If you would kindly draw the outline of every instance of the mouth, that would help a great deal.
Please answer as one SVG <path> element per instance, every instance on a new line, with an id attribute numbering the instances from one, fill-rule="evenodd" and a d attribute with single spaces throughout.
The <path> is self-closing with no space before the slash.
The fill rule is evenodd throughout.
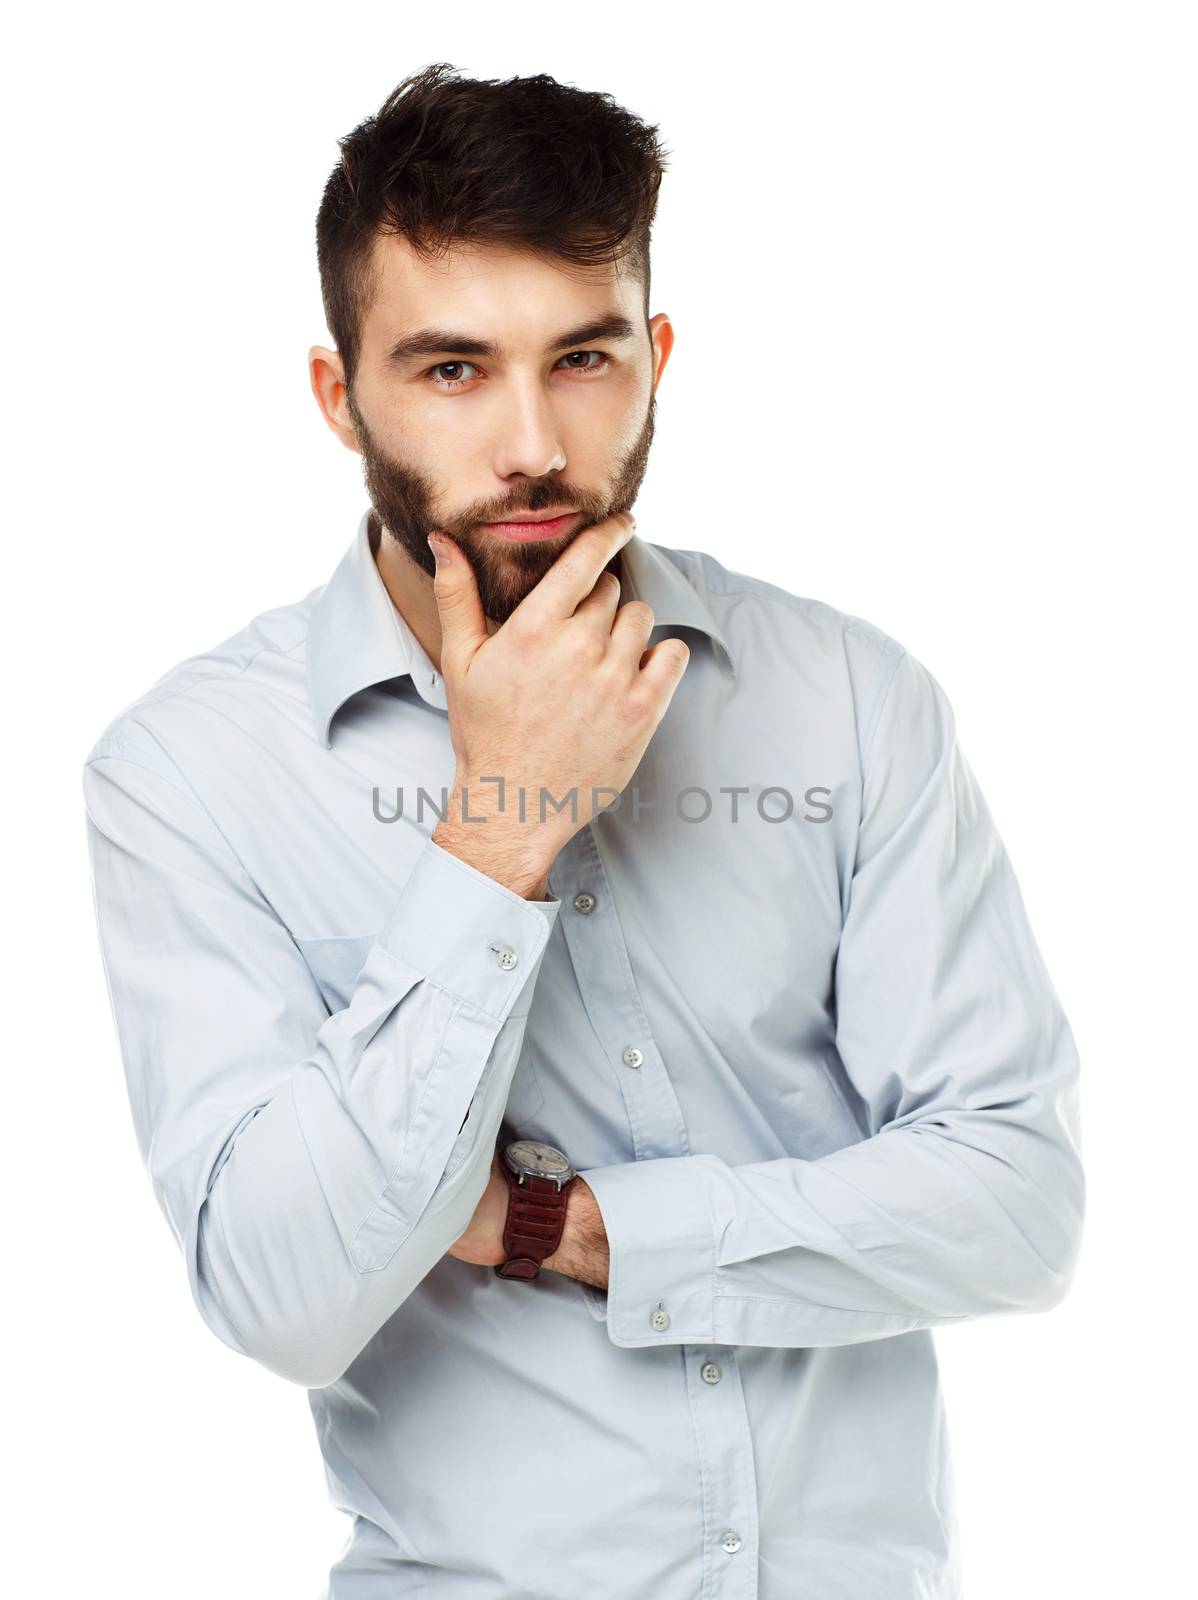
<path id="1" fill-rule="evenodd" d="M 522 513 L 518 519 L 484 523 L 483 525 L 500 537 L 517 542 L 525 542 L 553 538 L 565 531 L 573 520 L 582 516 L 581 512 L 566 511 L 552 512 Z"/>

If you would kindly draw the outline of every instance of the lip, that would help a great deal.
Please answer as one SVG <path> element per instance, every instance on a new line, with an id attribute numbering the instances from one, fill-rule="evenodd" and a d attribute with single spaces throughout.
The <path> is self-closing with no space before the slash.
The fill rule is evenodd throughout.
<path id="1" fill-rule="evenodd" d="M 500 537 L 516 542 L 527 542 L 555 537 L 565 530 L 572 519 L 582 517 L 581 512 L 567 510 L 557 513 L 528 513 L 518 520 L 484 523 Z"/>

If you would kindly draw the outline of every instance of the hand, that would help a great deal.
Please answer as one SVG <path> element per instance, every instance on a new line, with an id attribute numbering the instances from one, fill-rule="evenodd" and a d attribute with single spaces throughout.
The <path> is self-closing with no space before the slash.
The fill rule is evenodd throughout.
<path id="1" fill-rule="evenodd" d="M 488 1183 L 467 1229 L 448 1250 L 448 1254 L 462 1261 L 481 1266 L 501 1265 L 507 1255 L 502 1242 L 509 1202 L 509 1186 L 499 1166 L 500 1154 L 497 1148 L 493 1157 Z"/>
<path id="2" fill-rule="evenodd" d="M 567 1192 L 567 1213 L 558 1249 L 544 1260 L 541 1270 L 552 1270 L 599 1288 L 607 1289 L 609 1257 L 607 1237 L 601 1213 L 589 1185 L 579 1175 Z M 469 1226 L 446 1253 L 473 1265 L 495 1266 L 507 1259 L 503 1239 L 509 1200 L 509 1186 L 499 1166 L 501 1152 L 494 1151 L 489 1180 Z"/>
<path id="3" fill-rule="evenodd" d="M 630 513 L 619 513 L 579 533 L 495 634 L 489 636 L 471 564 L 453 540 L 439 535 L 447 559 L 439 563 L 433 585 L 441 624 L 441 667 L 456 763 L 455 781 L 447 814 L 432 833 L 433 841 L 527 896 L 540 887 L 562 846 L 628 784 L 689 662 L 688 646 L 673 637 L 645 649 L 655 616 L 646 602 L 630 601 L 617 609 L 621 583 L 606 566 L 634 531 Z M 462 821 L 464 814 L 487 819 L 478 825 Z M 469 813 L 464 813 L 463 789 L 469 789 Z M 555 812 L 548 796 L 564 808 Z"/>

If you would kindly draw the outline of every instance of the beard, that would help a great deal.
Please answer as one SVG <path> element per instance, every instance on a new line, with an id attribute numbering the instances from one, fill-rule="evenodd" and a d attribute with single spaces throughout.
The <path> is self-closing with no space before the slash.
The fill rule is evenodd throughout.
<path id="1" fill-rule="evenodd" d="M 624 454 L 606 494 L 582 490 L 555 479 L 525 480 L 503 504 L 481 505 L 452 516 L 436 511 L 437 491 L 423 472 L 386 454 L 372 436 L 351 395 L 346 400 L 363 460 L 365 483 L 373 509 L 369 527 L 371 549 L 376 552 L 381 530 L 396 540 L 410 559 L 432 579 L 437 566 L 425 536 L 436 529 L 454 538 L 472 566 L 484 615 L 501 626 L 574 539 L 584 530 L 632 506 L 644 476 L 655 425 L 655 397 L 652 393 L 638 438 Z M 519 513 L 540 511 L 559 505 L 583 515 L 578 527 L 556 537 L 534 542 L 511 542 L 481 526 L 483 522 L 517 518 Z"/>

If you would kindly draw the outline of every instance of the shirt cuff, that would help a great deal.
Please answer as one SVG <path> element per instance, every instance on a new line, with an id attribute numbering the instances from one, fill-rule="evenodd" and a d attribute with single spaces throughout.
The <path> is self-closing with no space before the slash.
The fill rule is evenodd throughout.
<path id="1" fill-rule="evenodd" d="M 594 1194 L 606 1230 L 609 1252 L 606 1329 L 612 1342 L 621 1347 L 713 1342 L 716 1259 L 714 1229 L 698 1165 L 704 1157 L 666 1157 L 589 1169 L 580 1173 Z"/>
<path id="2" fill-rule="evenodd" d="M 509 1016 L 527 1016 L 535 987 L 528 981 L 537 971 L 561 906 L 557 898 L 531 902 L 429 839 L 404 885 L 399 903 L 382 929 L 377 941 L 393 956 L 447 992 L 502 1024 Z"/>

